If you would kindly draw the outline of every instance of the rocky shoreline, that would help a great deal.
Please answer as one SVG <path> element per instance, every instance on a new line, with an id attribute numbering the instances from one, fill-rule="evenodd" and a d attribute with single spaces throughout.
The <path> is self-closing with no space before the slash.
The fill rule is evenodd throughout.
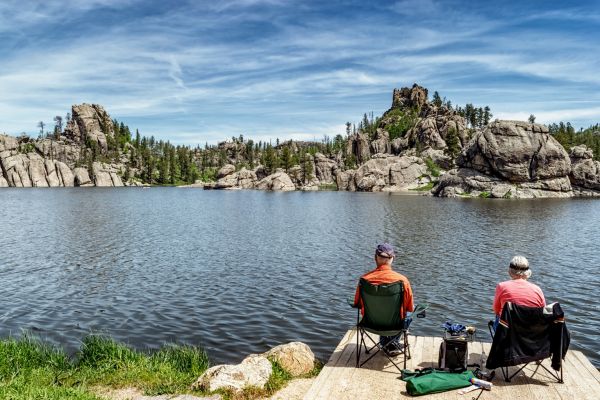
<path id="1" fill-rule="evenodd" d="M 583 145 L 572 147 L 569 152 L 550 134 L 547 126 L 528 122 L 495 120 L 477 128 L 469 128 L 465 118 L 456 110 L 448 105 L 428 100 L 428 90 L 416 84 L 410 88 L 394 89 L 391 108 L 367 128 L 368 120 L 359 130 L 339 138 L 337 150 L 325 153 L 326 145 L 308 152 L 311 143 L 289 141 L 273 147 L 253 147 L 252 141 L 235 140 L 223 142 L 213 148 L 193 151 L 192 164 L 203 171 L 215 169 L 214 181 L 201 181 L 183 186 L 220 190 L 250 189 L 276 191 L 306 191 L 329 190 L 375 192 L 404 192 L 412 190 L 439 197 L 542 198 L 600 197 L 600 161 L 595 161 L 591 149 Z M 63 132 L 59 132 L 52 138 L 29 139 L 0 135 L 0 187 L 109 187 L 151 185 L 155 176 L 152 172 L 144 174 L 138 147 L 127 141 L 116 151 L 110 152 L 111 143 L 115 142 L 115 129 L 108 113 L 99 105 L 81 104 L 72 107 L 72 116 Z M 269 163 L 269 153 L 287 157 L 286 168 Z"/>

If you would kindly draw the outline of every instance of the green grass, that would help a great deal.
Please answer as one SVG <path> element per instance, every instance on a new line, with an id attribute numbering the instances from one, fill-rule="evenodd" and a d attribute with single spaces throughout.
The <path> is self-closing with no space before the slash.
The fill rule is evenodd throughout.
<path id="1" fill-rule="evenodd" d="M 483 198 L 487 198 L 491 197 L 491 193 L 486 191 L 484 191 L 480 193 L 478 197 Z"/>
<path id="2" fill-rule="evenodd" d="M 412 189 L 409 190 L 414 191 L 420 191 L 418 192 L 430 191 L 435 185 L 435 183 L 434 182 L 430 182 L 426 184 L 426 185 Z"/>
<path id="3" fill-rule="evenodd" d="M 136 351 L 109 338 L 93 335 L 84 339 L 79 352 L 74 358 L 70 358 L 61 350 L 30 336 L 26 335 L 18 339 L 11 338 L 0 340 L 0 398 L 9 400 L 58 399 L 94 400 L 99 398 L 94 393 L 92 388 L 100 386 L 112 388 L 135 387 L 149 394 L 183 393 L 188 392 L 191 385 L 199 375 L 207 369 L 209 364 L 207 355 L 202 349 L 190 346 L 182 346 L 168 345 L 158 351 L 150 352 Z"/>
<path id="4" fill-rule="evenodd" d="M 333 191 L 338 190 L 337 184 L 333 183 L 327 184 L 329 183 L 324 183 L 326 184 L 320 184 L 318 187 L 319 191 Z"/>

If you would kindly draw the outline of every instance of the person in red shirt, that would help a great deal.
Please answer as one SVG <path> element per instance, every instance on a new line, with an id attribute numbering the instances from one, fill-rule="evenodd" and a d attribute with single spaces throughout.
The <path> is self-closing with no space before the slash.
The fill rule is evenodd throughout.
<path id="1" fill-rule="evenodd" d="M 397 272 L 392 269 L 392 264 L 395 257 L 395 253 L 393 248 L 389 243 L 384 243 L 377 246 L 374 257 L 377 267 L 373 270 L 365 274 L 360 277 L 374 285 L 387 284 L 402 281 L 404 286 L 404 297 L 402 306 L 399 311 L 401 318 L 405 318 L 407 312 L 412 312 L 414 308 L 413 301 L 413 295 L 409 280 L 403 275 Z M 359 287 L 357 286 L 354 300 L 354 304 L 360 306 L 362 315 L 364 313 L 364 307 L 360 295 Z M 393 349 L 387 352 L 391 355 L 396 355 L 400 353 L 401 349 L 401 344 L 394 340 L 394 346 L 387 346 Z M 385 347 L 390 341 L 395 339 L 395 337 L 380 336 L 380 344 Z"/>
<path id="2" fill-rule="evenodd" d="M 505 303 L 510 302 L 524 306 L 533 307 L 544 307 L 546 304 L 544 295 L 540 287 L 528 281 L 532 274 L 528 260 L 522 256 L 516 256 L 511 259 L 508 272 L 511 279 L 507 281 L 498 283 L 496 287 L 493 305 L 493 309 L 496 316 L 494 326 L 494 332 L 499 320 L 499 318 Z"/>

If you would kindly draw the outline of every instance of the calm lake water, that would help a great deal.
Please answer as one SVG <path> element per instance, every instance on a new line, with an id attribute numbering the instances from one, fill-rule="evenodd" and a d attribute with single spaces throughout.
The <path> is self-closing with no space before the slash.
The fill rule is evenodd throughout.
<path id="1" fill-rule="evenodd" d="M 74 351 L 88 332 L 102 332 L 138 348 L 156 348 L 170 341 L 204 346 L 214 362 L 238 362 L 248 353 L 263 352 L 274 345 L 295 340 L 307 342 L 320 359 L 326 360 L 346 330 L 354 324 L 356 315 L 345 301 L 353 296 L 358 277 L 373 268 L 372 254 L 377 243 L 387 241 L 398 247 L 395 267 L 411 280 L 416 300 L 432 305 L 426 318 L 414 321 L 413 334 L 441 335 L 440 325 L 447 320 L 477 326 L 479 339 L 488 339 L 486 323 L 492 317 L 491 306 L 496 282 L 508 279 L 507 264 L 514 254 L 526 255 L 533 269 L 532 281 L 541 286 L 548 300 L 562 303 L 572 335 L 572 347 L 583 351 L 600 368 L 600 309 L 598 300 L 600 255 L 600 200 L 547 200 L 519 201 L 440 199 L 417 196 L 336 192 L 302 193 L 273 193 L 257 191 L 209 191 L 175 188 L 72 189 L 0 189 L 0 336 L 20 335 L 23 329 Z"/>

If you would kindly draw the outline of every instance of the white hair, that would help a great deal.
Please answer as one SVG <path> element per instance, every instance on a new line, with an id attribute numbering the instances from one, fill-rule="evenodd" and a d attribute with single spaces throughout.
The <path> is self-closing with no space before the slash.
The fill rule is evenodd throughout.
<path id="1" fill-rule="evenodd" d="M 511 259 L 509 266 L 509 274 L 512 279 L 528 279 L 531 277 L 532 273 L 529 267 L 529 262 L 525 257 L 521 256 L 516 256 Z"/>

